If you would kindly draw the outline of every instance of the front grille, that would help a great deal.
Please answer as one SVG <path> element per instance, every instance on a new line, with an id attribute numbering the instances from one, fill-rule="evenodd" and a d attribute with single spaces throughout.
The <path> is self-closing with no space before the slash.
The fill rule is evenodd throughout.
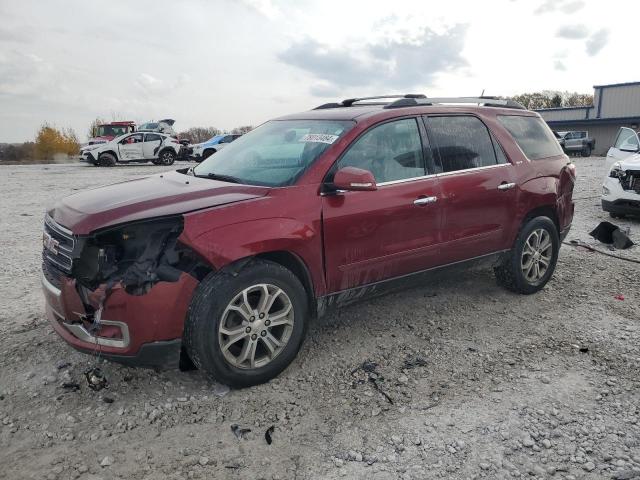
<path id="1" fill-rule="evenodd" d="M 57 267 L 43 255 L 43 259 L 42 266 L 43 275 L 50 284 L 59 289 L 61 288 L 63 278 L 65 277 L 65 273 Z"/>
<path id="2" fill-rule="evenodd" d="M 620 180 L 624 190 L 630 190 L 640 194 L 640 171 L 627 170 L 624 177 Z"/>
<path id="3" fill-rule="evenodd" d="M 57 269 L 70 275 L 72 268 L 73 253 L 75 245 L 75 239 L 71 232 L 58 224 L 47 214 L 44 221 L 43 256 L 43 261 L 51 263 Z"/>

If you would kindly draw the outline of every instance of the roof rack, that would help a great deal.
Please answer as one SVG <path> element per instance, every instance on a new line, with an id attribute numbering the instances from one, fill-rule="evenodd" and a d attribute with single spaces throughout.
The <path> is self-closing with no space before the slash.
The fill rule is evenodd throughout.
<path id="1" fill-rule="evenodd" d="M 498 107 L 519 109 L 526 110 L 524 106 L 517 102 L 492 96 L 481 96 L 479 97 L 446 97 L 412 98 L 402 98 L 384 106 L 384 108 L 399 108 L 411 106 L 424 106 L 449 103 L 454 104 L 476 104 L 491 107 Z"/>
<path id="2" fill-rule="evenodd" d="M 404 95 L 390 95 L 365 97 L 346 99 L 339 103 L 327 103 L 314 108 L 314 110 L 357 106 L 356 104 L 365 105 L 382 105 L 385 109 L 409 107 L 414 106 L 427 106 L 446 103 L 455 104 L 476 104 L 491 107 L 499 107 L 526 110 L 524 106 L 519 103 L 512 100 L 507 100 L 492 96 L 468 97 L 437 97 L 429 98 L 422 94 L 406 94 Z M 381 100 L 384 99 L 397 99 L 391 102 L 373 102 L 359 103 L 368 100 Z"/>
<path id="3" fill-rule="evenodd" d="M 339 103 L 326 103 L 314 108 L 314 110 L 333 108 L 350 107 L 357 103 L 370 100 L 395 99 L 422 99 L 427 97 L 422 94 L 411 94 L 399 95 L 395 95 L 388 95 L 354 98 L 346 99 Z M 389 102 L 367 102 L 362 105 L 389 105 Z"/>

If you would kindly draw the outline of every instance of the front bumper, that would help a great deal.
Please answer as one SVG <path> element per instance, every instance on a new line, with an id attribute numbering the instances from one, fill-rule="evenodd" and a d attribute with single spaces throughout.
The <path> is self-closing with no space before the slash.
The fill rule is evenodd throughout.
<path id="1" fill-rule="evenodd" d="M 91 151 L 87 152 L 83 152 L 79 155 L 78 159 L 80 162 L 91 163 L 89 164 L 94 164 L 96 163 L 96 159 L 92 153 Z"/>
<path id="2" fill-rule="evenodd" d="M 101 322 L 96 326 L 86 319 L 90 316 L 76 288 L 75 279 L 61 276 L 58 287 L 43 275 L 42 282 L 46 303 L 46 314 L 55 331 L 74 348 L 85 353 L 93 354 L 125 364 L 142 366 L 177 365 L 180 352 L 182 332 L 187 311 L 197 280 L 184 273 L 177 282 L 159 282 L 145 295 L 130 295 L 119 285 L 114 286 L 103 307 Z"/>
<path id="3" fill-rule="evenodd" d="M 603 194 L 601 198 L 602 206 L 603 210 L 611 213 L 623 215 L 640 215 L 640 194 L 632 190 L 624 190 L 621 185 L 619 180 L 615 178 L 607 177 L 603 184 Z"/>

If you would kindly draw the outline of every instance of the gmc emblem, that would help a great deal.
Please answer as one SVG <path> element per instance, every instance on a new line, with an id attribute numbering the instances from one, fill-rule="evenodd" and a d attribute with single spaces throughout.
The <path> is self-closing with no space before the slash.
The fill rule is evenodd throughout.
<path id="1" fill-rule="evenodd" d="M 49 234 L 45 232 L 43 232 L 43 247 L 51 252 L 56 255 L 58 254 L 59 241 L 55 239 Z"/>

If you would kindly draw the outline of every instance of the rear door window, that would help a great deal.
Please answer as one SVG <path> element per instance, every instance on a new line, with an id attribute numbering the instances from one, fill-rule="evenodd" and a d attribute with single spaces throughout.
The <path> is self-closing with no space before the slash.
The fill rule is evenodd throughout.
<path id="1" fill-rule="evenodd" d="M 502 125 L 507 129 L 527 158 L 531 160 L 537 160 L 562 155 L 563 151 L 554 136 L 552 132 L 542 118 L 535 116 L 525 116 L 499 115 L 497 118 Z"/>
<path id="2" fill-rule="evenodd" d="M 498 163 L 505 163 L 506 160 L 502 154 L 499 162 L 497 158 L 493 140 L 487 128 L 481 120 L 473 116 L 464 116 L 439 116 L 426 118 L 432 147 L 438 154 L 443 172 L 450 172 L 497 165 Z M 495 147 L 500 148 L 496 141 Z"/>

